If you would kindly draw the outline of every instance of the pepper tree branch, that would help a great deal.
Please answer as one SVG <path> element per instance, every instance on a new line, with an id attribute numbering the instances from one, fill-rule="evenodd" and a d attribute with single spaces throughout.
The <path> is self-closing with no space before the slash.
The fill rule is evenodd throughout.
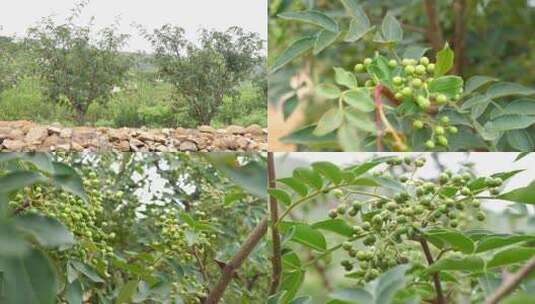
<path id="1" fill-rule="evenodd" d="M 453 74 L 459 75 L 462 71 L 462 66 L 464 62 L 465 37 L 466 27 L 465 23 L 466 11 L 466 0 L 455 0 L 453 4 L 454 17 L 455 21 L 455 33 L 454 40 L 455 58 L 455 62 L 453 70 Z"/>
<path id="2" fill-rule="evenodd" d="M 280 235 L 276 224 L 279 220 L 277 200 L 274 197 L 270 195 L 269 200 L 269 205 L 271 217 L 272 251 L 273 249 L 272 258 L 272 273 L 270 289 L 270 294 L 275 294 L 279 286 L 281 275 L 282 269 L 281 248 L 281 244 Z M 276 187 L 275 178 L 276 180 L 275 168 L 274 161 L 273 152 L 268 152 L 268 179 L 269 187 L 272 189 Z"/>
<path id="3" fill-rule="evenodd" d="M 439 19 L 437 15 L 436 4 L 435 0 L 424 0 L 424 6 L 429 24 L 427 28 L 427 35 L 428 39 L 432 46 L 435 51 L 436 52 L 440 51 L 444 44 L 443 36 L 441 28 Z"/>
<path id="4" fill-rule="evenodd" d="M 503 298 L 512 292 L 521 282 L 525 278 L 531 273 L 535 270 L 535 257 L 532 257 L 522 268 L 508 278 L 504 279 L 502 283 L 494 293 L 486 299 L 485 304 L 497 304 Z"/>
<path id="5" fill-rule="evenodd" d="M 388 121 L 384 113 L 384 105 L 382 101 L 382 97 L 383 95 L 389 99 L 397 105 L 401 104 L 400 103 L 388 88 L 380 84 L 375 87 L 374 93 L 374 99 L 376 110 L 375 114 L 376 114 L 375 120 L 377 132 L 376 141 L 377 151 L 380 152 L 384 151 L 383 139 L 386 131 L 391 133 L 394 138 L 398 147 L 403 147 L 403 142 L 395 130 Z"/>
<path id="6" fill-rule="evenodd" d="M 268 220 L 265 216 L 257 225 L 253 231 L 249 235 L 246 241 L 242 245 L 239 250 L 234 256 L 228 264 L 226 264 L 222 271 L 222 276 L 217 284 L 210 292 L 204 303 L 205 304 L 214 304 L 219 303 L 226 289 L 230 283 L 236 270 L 240 267 L 266 233 L 267 231 Z"/>
<path id="7" fill-rule="evenodd" d="M 436 296 L 436 303 L 439 304 L 444 304 L 446 303 L 442 289 L 441 283 L 438 272 L 434 272 L 432 275 L 435 288 Z M 417 239 L 420 243 L 427 261 L 429 265 L 432 265 L 434 262 L 430 249 L 426 240 L 422 237 L 418 237 L 418 239 Z"/>

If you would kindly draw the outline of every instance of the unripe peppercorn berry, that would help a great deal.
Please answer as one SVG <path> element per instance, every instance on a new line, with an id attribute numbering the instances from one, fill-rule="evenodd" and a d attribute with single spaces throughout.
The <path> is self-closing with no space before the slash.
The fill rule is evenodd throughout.
<path id="1" fill-rule="evenodd" d="M 417 78 L 415 80 L 414 78 L 411 82 L 411 85 L 416 88 L 418 88 L 422 86 L 423 84 L 422 80 Z"/>
<path id="2" fill-rule="evenodd" d="M 337 217 L 338 215 L 337 210 L 335 209 L 331 209 L 329 212 L 329 217 L 333 219 Z"/>
<path id="3" fill-rule="evenodd" d="M 424 56 L 425 57 L 421 57 L 420 59 L 420 63 L 423 65 L 428 65 L 430 62 L 429 58 L 428 58 Z"/>
<path id="4" fill-rule="evenodd" d="M 365 65 L 358 63 L 360 64 L 356 64 L 354 68 L 355 72 L 359 72 L 357 73 L 363 72 L 365 67 L 363 66 Z"/>
<path id="5" fill-rule="evenodd" d="M 370 58 L 365 58 L 363 62 L 364 62 L 364 65 L 369 65 L 374 61 Z"/>
<path id="6" fill-rule="evenodd" d="M 448 146 L 448 142 L 447 138 L 441 135 L 439 136 L 437 136 L 437 141 L 440 145 L 444 146 Z"/>
<path id="7" fill-rule="evenodd" d="M 447 101 L 447 97 L 443 94 L 439 94 L 436 98 L 437 103 L 441 104 L 445 104 Z"/>
<path id="8" fill-rule="evenodd" d="M 347 211 L 347 206 L 344 204 L 340 204 L 337 208 L 336 210 L 338 214 L 342 215 L 346 213 Z"/>
<path id="9" fill-rule="evenodd" d="M 397 76 L 396 76 L 392 79 L 394 80 L 392 80 L 395 85 L 399 85 L 403 83 L 403 79 L 401 77 Z"/>
<path id="10" fill-rule="evenodd" d="M 401 92 L 405 97 L 409 97 L 411 96 L 413 91 L 412 90 L 410 87 L 406 87 L 404 88 L 403 88 Z"/>
<path id="11" fill-rule="evenodd" d="M 397 61 L 392 59 L 392 61 L 391 59 L 388 63 L 389 67 L 394 68 L 397 66 Z"/>
<path id="12" fill-rule="evenodd" d="M 337 198 L 339 198 L 343 197 L 344 194 L 342 190 L 338 189 L 335 189 L 331 191 L 333 195 Z"/>
<path id="13" fill-rule="evenodd" d="M 405 72 L 409 74 L 413 74 L 416 70 L 417 69 L 413 66 L 411 65 L 407 65 L 409 66 L 406 66 L 404 70 L 405 70 Z"/>
<path id="14" fill-rule="evenodd" d="M 415 72 L 418 74 L 422 75 L 426 73 L 426 67 L 422 65 L 418 65 L 417 67 L 416 65 Z"/>
<path id="15" fill-rule="evenodd" d="M 453 126 L 451 126 L 448 128 L 448 132 L 452 134 L 457 134 L 458 132 L 458 128 Z"/>

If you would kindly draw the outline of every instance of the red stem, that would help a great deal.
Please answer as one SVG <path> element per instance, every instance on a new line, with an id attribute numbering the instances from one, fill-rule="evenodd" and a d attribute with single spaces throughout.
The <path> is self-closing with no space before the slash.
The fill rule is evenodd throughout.
<path id="1" fill-rule="evenodd" d="M 384 86 L 380 85 L 380 84 L 375 87 L 374 94 L 374 100 L 376 108 L 375 116 L 375 120 L 377 131 L 376 142 L 377 150 L 378 152 L 382 152 L 384 151 L 383 140 L 384 132 L 381 120 L 381 113 L 383 110 L 383 103 L 381 98 L 383 87 Z"/>

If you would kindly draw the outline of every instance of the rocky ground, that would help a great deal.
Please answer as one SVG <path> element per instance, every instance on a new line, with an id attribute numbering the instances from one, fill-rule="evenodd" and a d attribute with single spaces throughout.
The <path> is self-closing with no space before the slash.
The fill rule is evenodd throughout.
<path id="1" fill-rule="evenodd" d="M 85 127 L 64 127 L 55 123 L 48 126 L 38 125 L 28 121 L 0 121 L 0 151 L 108 151 L 114 150 L 124 152 L 134 151 L 145 152 L 201 151 L 267 151 L 267 130 L 257 125 L 252 125 L 248 127 L 230 126 L 224 129 L 215 129 L 209 126 L 202 126 L 197 129 L 147 129 L 143 128 L 139 129 L 125 128 L 117 129 Z"/>

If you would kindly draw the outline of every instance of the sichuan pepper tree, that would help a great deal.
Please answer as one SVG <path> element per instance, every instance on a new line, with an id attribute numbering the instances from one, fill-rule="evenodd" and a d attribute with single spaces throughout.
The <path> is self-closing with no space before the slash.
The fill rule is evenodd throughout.
<path id="1" fill-rule="evenodd" d="M 343 256 L 339 266 L 345 273 L 346 288 L 336 288 L 329 296 L 331 304 L 352 303 L 482 303 L 495 303 L 517 290 L 507 301 L 533 301 L 535 296 L 528 291 L 534 282 L 529 275 L 535 268 L 535 235 L 486 230 L 479 227 L 487 220 L 487 210 L 482 208 L 483 204 L 494 199 L 522 204 L 535 204 L 535 183 L 531 182 L 528 186 L 505 192 L 502 187 L 510 179 L 524 170 L 498 172 L 488 176 L 477 175 L 468 166 L 454 172 L 444 167 L 434 178 L 421 178 L 419 172 L 426 164 L 426 158 L 386 157 L 373 159 L 343 169 L 329 162 L 315 162 L 309 167 L 299 167 L 288 177 L 278 179 L 276 185 L 269 190 L 270 195 L 277 200 L 282 211 L 272 227 L 279 230 L 283 241 L 279 256 L 283 264 L 281 285 L 271 299 L 275 303 L 305 303 L 312 300 L 309 289 L 301 290 L 305 277 L 311 276 L 314 270 L 323 269 L 336 260 L 333 256 Z M 321 208 L 323 198 L 337 205 L 323 214 L 323 218 L 312 222 L 302 218 L 307 210 Z"/>
<path id="2" fill-rule="evenodd" d="M 326 72 L 317 79 L 304 81 L 285 96 L 283 107 L 286 118 L 297 108 L 298 100 L 309 96 L 323 104 L 318 109 L 324 113 L 310 113 L 314 122 L 283 137 L 280 141 L 311 147 L 326 148 L 349 151 L 421 151 L 425 150 L 448 151 L 482 150 L 489 151 L 532 151 L 535 145 L 531 127 L 535 122 L 535 89 L 514 83 L 502 82 L 495 76 L 474 76 L 467 79 L 451 74 L 460 65 L 455 60 L 455 53 L 447 44 L 435 53 L 426 48 L 411 44 L 412 35 L 408 38 L 404 37 L 403 26 L 392 13 L 387 13 L 382 20 L 375 25 L 355 0 L 341 0 L 338 5 L 346 10 L 345 14 L 320 11 L 314 8 L 313 1 L 310 9 L 299 11 L 286 11 L 287 6 L 280 8 L 277 18 L 309 25 L 304 32 L 274 59 L 271 66 L 272 78 L 283 67 L 298 57 L 303 57 L 305 62 L 313 69 L 313 58 L 320 55 L 335 44 L 345 51 L 353 46 L 354 50 L 362 52 L 364 43 L 369 56 L 362 62 L 353 62 L 351 67 L 332 65 L 332 72 Z"/>
<path id="3" fill-rule="evenodd" d="M 169 153 L 163 154 L 142 154 L 116 153 L 86 154 L 4 153 L 0 158 L 0 287 L 0 303 L 204 303 L 208 293 L 219 279 L 222 269 L 235 252 L 246 234 L 255 227 L 265 213 L 265 176 L 261 195 L 251 195 L 233 182 L 200 154 Z M 250 255 L 248 263 L 240 268 L 230 289 L 222 300 L 231 304 L 245 300 L 260 301 L 268 295 L 262 287 L 267 284 L 265 278 L 269 273 L 266 251 L 259 249 Z M 228 169 L 225 173 L 230 174 L 242 166 L 256 170 L 256 176 L 262 176 L 262 158 L 252 155 L 245 155 L 240 158 L 240 165 Z"/>

